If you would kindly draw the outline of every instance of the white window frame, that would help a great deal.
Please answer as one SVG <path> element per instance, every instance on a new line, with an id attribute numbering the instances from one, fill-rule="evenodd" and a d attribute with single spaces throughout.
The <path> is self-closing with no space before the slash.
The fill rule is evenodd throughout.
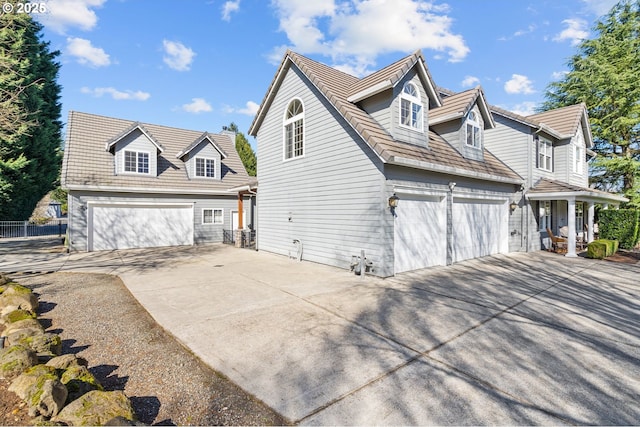
<path id="1" fill-rule="evenodd" d="M 148 151 L 128 150 L 124 149 L 122 155 L 122 169 L 123 173 L 131 174 L 135 174 L 150 175 L 151 173 L 151 155 Z M 136 171 L 127 170 L 127 162 L 126 158 L 128 153 L 135 153 L 135 165 Z M 146 155 L 147 159 L 147 172 L 140 172 L 140 155 Z"/>
<path id="2" fill-rule="evenodd" d="M 575 224 L 576 230 L 578 234 L 582 232 L 584 232 L 584 203 L 582 202 L 576 202 L 575 205 L 575 218 L 576 216 Z"/>
<path id="3" fill-rule="evenodd" d="M 547 228 L 551 229 L 552 217 L 551 205 L 551 201 L 539 201 L 539 231 L 546 231 Z"/>
<path id="4" fill-rule="evenodd" d="M 465 130 L 465 145 L 472 148 L 481 149 L 482 147 L 482 130 L 480 124 L 480 122 L 477 118 L 477 113 L 473 110 L 468 113 L 464 128 Z M 469 136 L 470 128 L 472 133 L 472 140 L 469 144 Z"/>
<path id="5" fill-rule="evenodd" d="M 305 151 L 305 137 L 306 133 L 305 128 L 305 107 L 302 99 L 296 97 L 289 101 L 285 110 L 283 120 L 283 160 L 288 161 L 304 157 Z M 289 111 L 292 104 L 296 101 L 300 103 L 302 110 L 301 112 L 289 117 Z M 300 131 L 301 135 L 300 147 L 296 147 L 297 143 L 296 137 Z M 291 139 L 288 135 L 292 135 Z"/>
<path id="6" fill-rule="evenodd" d="M 204 208 L 202 211 L 202 222 L 200 222 L 204 225 L 220 225 L 224 224 L 224 210 L 221 208 Z M 211 222 L 206 221 L 205 216 L 205 212 L 211 212 Z M 220 221 L 216 222 L 216 211 L 220 212 L 219 216 L 219 220 Z"/>
<path id="7" fill-rule="evenodd" d="M 577 174 L 583 174 L 584 169 L 583 167 L 584 159 L 583 144 L 583 140 L 579 133 L 573 144 L 573 172 Z"/>
<path id="8" fill-rule="evenodd" d="M 195 157 L 193 162 L 194 174 L 195 178 L 199 178 L 216 179 L 216 159 L 214 158 L 199 156 Z M 204 161 L 204 175 L 198 175 L 198 160 Z M 210 169 L 207 167 L 209 162 L 213 165 L 211 166 L 212 176 L 208 176 L 206 172 Z"/>
<path id="9" fill-rule="evenodd" d="M 538 141 L 538 169 L 544 170 L 549 172 L 553 172 L 553 145 L 551 141 L 547 139 L 540 137 Z"/>
<path id="10" fill-rule="evenodd" d="M 399 125 L 405 128 L 422 132 L 424 129 L 424 115 L 420 92 L 417 86 L 412 82 L 407 82 L 404 85 L 400 94 L 399 101 Z M 403 117 L 403 111 L 407 110 L 407 115 Z M 415 92 L 415 95 L 410 93 L 409 91 Z M 408 124 L 404 122 L 408 120 Z"/>

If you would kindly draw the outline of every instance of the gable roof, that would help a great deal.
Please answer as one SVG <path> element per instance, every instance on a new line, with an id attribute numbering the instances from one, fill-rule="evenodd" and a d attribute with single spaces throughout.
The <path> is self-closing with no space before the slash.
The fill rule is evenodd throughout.
<path id="1" fill-rule="evenodd" d="M 176 159 L 176 155 L 202 137 L 204 132 L 176 128 L 96 115 L 74 111 L 70 111 L 67 128 L 67 138 L 65 146 L 61 180 L 64 188 L 73 190 L 112 191 L 144 193 L 228 195 L 227 190 L 248 181 L 249 177 L 236 151 L 231 136 L 224 134 L 206 134 L 227 156 L 221 164 L 222 180 L 188 178 L 185 163 Z M 114 154 L 104 150 L 105 143 L 114 140 L 137 127 L 143 127 L 165 150 L 158 154 L 158 176 L 149 176 L 129 174 L 114 174 Z"/>
<path id="2" fill-rule="evenodd" d="M 527 191 L 527 199 L 538 200 L 555 199 L 559 197 L 576 197 L 590 200 L 598 202 L 611 203 L 621 203 L 630 201 L 627 198 L 607 192 L 591 188 L 587 188 L 545 178 L 541 178 L 531 189 Z"/>
<path id="3" fill-rule="evenodd" d="M 485 128 L 494 128 L 495 124 L 488 104 L 481 86 L 476 86 L 475 88 L 455 94 L 450 95 L 443 98 L 443 106 L 429 110 L 429 125 L 433 125 L 461 118 L 466 116 L 474 105 L 477 104 L 483 117 L 485 124 Z"/>
<path id="4" fill-rule="evenodd" d="M 434 132 L 429 132 L 429 148 L 414 145 L 395 140 L 373 117 L 348 99 L 354 88 L 359 88 L 360 79 L 288 50 L 260 106 L 249 131 L 252 136 L 256 135 L 288 69 L 293 66 L 297 67 L 360 136 L 383 162 L 446 173 L 471 176 L 481 179 L 513 183 L 522 183 L 522 178 L 507 166 L 485 150 L 485 162 L 465 158 L 447 142 Z M 396 68 L 403 69 L 400 65 L 410 61 L 415 56 L 424 67 L 422 56 L 415 53 L 404 60 L 394 63 L 392 68 L 387 68 L 388 73 Z M 369 79 L 369 83 L 375 83 L 382 74 L 373 79 Z"/>
<path id="5" fill-rule="evenodd" d="M 585 135 L 585 139 L 591 147 L 592 143 L 592 137 L 589 125 L 588 115 L 585 103 L 582 103 L 534 114 L 527 117 L 543 123 L 560 133 L 561 139 L 567 139 L 573 137 L 577 132 L 580 125 Z"/>
<path id="6" fill-rule="evenodd" d="M 540 131 L 544 132 L 548 135 L 558 140 L 563 139 L 563 136 L 554 129 L 550 127 L 546 124 L 539 121 L 535 119 L 530 116 L 526 117 L 520 115 L 493 105 L 491 105 L 490 109 L 493 114 L 497 114 L 510 119 L 518 122 L 530 127 L 536 129 L 536 131 Z"/>
<path id="7" fill-rule="evenodd" d="M 227 154 L 217 145 L 213 136 L 206 131 L 192 143 L 187 147 L 176 154 L 176 158 L 181 159 L 204 141 L 208 140 L 211 145 L 218 151 L 223 159 L 227 158 Z"/>
<path id="8" fill-rule="evenodd" d="M 141 131 L 148 139 L 148 140 L 154 144 L 159 152 L 163 152 L 164 148 L 140 122 L 135 122 L 122 132 L 114 137 L 107 141 L 105 145 L 105 150 L 112 152 L 116 144 L 124 138 L 129 135 L 137 129 Z"/>

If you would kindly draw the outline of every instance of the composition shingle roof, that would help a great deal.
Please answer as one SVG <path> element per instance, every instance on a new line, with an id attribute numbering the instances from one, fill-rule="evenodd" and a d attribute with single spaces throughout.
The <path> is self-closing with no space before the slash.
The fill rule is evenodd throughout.
<path id="1" fill-rule="evenodd" d="M 586 105 L 582 103 L 565 107 L 555 109 L 531 115 L 526 117 L 545 124 L 558 132 L 565 137 L 575 135 L 581 122 L 586 110 Z"/>
<path id="2" fill-rule="evenodd" d="M 396 140 L 372 117 L 355 103 L 348 101 L 349 96 L 367 89 L 363 82 L 374 85 L 392 75 L 396 81 L 400 79 L 399 72 L 405 73 L 416 64 L 416 60 L 423 61 L 421 53 L 412 54 L 371 76 L 360 79 L 288 50 L 265 96 L 248 133 L 255 136 L 274 97 L 286 71 L 292 64 L 296 66 L 362 137 L 366 142 L 384 162 L 408 164 L 414 163 L 426 164 L 433 170 L 451 169 L 448 173 L 456 173 L 453 169 L 462 173 L 480 174 L 481 178 L 512 181 L 522 181 L 521 177 L 485 149 L 484 155 L 485 161 L 477 161 L 464 158 L 457 150 L 435 132 L 429 131 L 429 148 L 421 147 Z M 427 65 L 422 64 L 425 70 Z"/>
<path id="3" fill-rule="evenodd" d="M 458 93 L 450 94 L 443 98 L 442 106 L 433 109 L 429 111 L 429 124 L 440 123 L 444 121 L 460 118 L 467 114 L 474 104 L 478 103 L 485 122 L 485 127 L 494 127 L 495 125 L 483 92 L 482 87 L 478 86 L 472 89 Z"/>
<path id="4" fill-rule="evenodd" d="M 564 182 L 553 180 L 546 178 L 540 178 L 536 184 L 528 191 L 528 194 L 538 195 L 547 194 L 567 193 L 567 195 L 573 195 L 578 193 L 598 199 L 605 199 L 618 202 L 623 202 L 628 200 L 626 198 L 596 189 L 583 187 L 574 185 Z"/>
<path id="5" fill-rule="evenodd" d="M 69 115 L 66 146 L 64 152 L 62 179 L 63 186 L 74 189 L 102 189 L 107 190 L 120 189 L 124 191 L 173 193 L 180 194 L 223 194 L 230 188 L 242 185 L 250 179 L 237 153 L 231 136 L 226 134 L 206 134 L 228 156 L 222 160 L 222 180 L 202 179 L 189 179 L 185 169 L 185 163 L 176 157 L 179 152 L 186 149 L 203 136 L 204 132 L 176 128 L 127 120 L 71 111 Z M 128 131 L 135 129 L 139 124 L 164 150 L 158 150 L 158 176 L 118 175 L 114 174 L 114 155 L 105 149 L 107 143 L 121 137 Z"/>

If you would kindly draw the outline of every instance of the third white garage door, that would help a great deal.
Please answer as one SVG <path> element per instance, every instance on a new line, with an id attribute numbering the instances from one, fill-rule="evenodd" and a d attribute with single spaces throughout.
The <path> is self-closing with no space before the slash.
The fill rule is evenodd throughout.
<path id="1" fill-rule="evenodd" d="M 432 266 L 446 264 L 446 203 L 444 197 L 433 197 L 409 195 L 402 195 L 399 205 L 396 209 L 394 232 L 394 255 L 395 259 L 394 266 L 395 273 L 399 273 Z"/>
<path id="2" fill-rule="evenodd" d="M 88 225 L 88 251 L 185 245 L 193 245 L 194 227 L 193 206 L 189 204 L 156 204 L 152 205 L 140 204 L 90 204 L 88 208 L 89 212 Z"/>
<path id="3" fill-rule="evenodd" d="M 453 248 L 452 258 L 453 262 L 500 253 L 508 252 L 508 209 L 504 200 L 454 199 L 452 210 Z"/>

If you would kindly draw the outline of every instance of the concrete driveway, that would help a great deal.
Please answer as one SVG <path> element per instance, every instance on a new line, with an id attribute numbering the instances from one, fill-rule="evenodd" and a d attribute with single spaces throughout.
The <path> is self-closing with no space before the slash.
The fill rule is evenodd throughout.
<path id="1" fill-rule="evenodd" d="M 154 318 L 207 363 L 294 422 L 315 425 L 340 424 L 412 425 L 425 424 L 560 424 L 637 425 L 640 421 L 640 266 L 559 256 L 543 252 L 490 257 L 401 275 L 391 279 L 358 278 L 345 271 L 264 253 L 215 245 L 193 248 L 123 251 L 95 254 L 53 255 L 30 261 L 37 267 L 117 273 Z M 0 272 L 10 263 L 14 271 L 29 271 L 26 254 L 22 270 L 20 262 L 2 252 L 0 244 Z"/>

